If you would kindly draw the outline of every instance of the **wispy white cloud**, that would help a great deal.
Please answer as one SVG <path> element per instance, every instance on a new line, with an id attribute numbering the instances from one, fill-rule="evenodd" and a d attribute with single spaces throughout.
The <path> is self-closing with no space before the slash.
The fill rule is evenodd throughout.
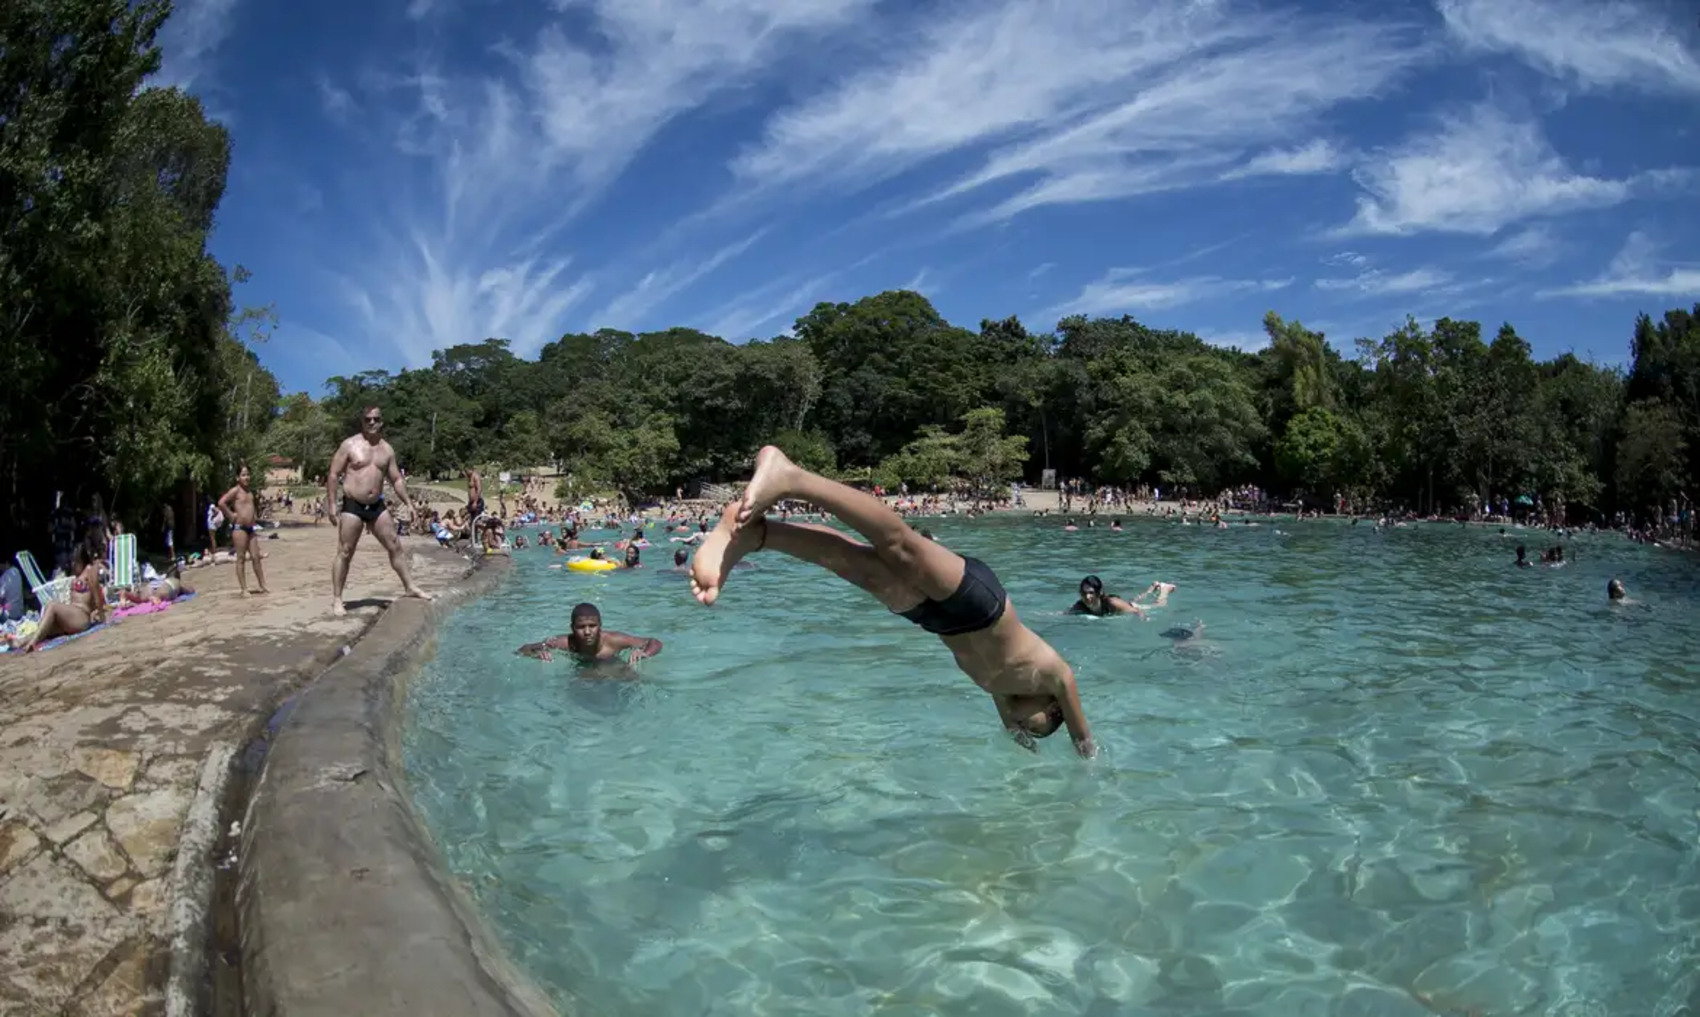
<path id="1" fill-rule="evenodd" d="M 1335 253 L 1322 259 L 1324 264 L 1339 267 L 1364 268 L 1369 265 L 1370 259 L 1364 254 L 1350 250 Z"/>
<path id="2" fill-rule="evenodd" d="M 1322 291 L 1372 296 L 1431 292 L 1452 286 L 1454 277 L 1450 272 L 1428 267 L 1423 267 L 1393 274 L 1370 268 L 1352 277 L 1323 278 L 1315 280 L 1314 286 Z"/>
<path id="3" fill-rule="evenodd" d="M 923 266 L 916 273 L 901 289 L 913 292 L 927 294 L 927 287 L 931 281 L 928 267 Z M 940 288 L 934 285 L 933 294 L 937 293 Z"/>
<path id="4" fill-rule="evenodd" d="M 827 289 L 842 272 L 835 271 L 813 276 L 801 282 L 781 280 L 759 288 L 707 313 L 701 330 L 734 342 L 765 337 L 757 335 L 758 331 L 781 320 L 800 316 L 820 301 L 828 299 Z M 792 326 L 787 322 L 780 331 L 788 333 Z"/>
<path id="5" fill-rule="evenodd" d="M 862 187 L 946 152 L 996 145 L 980 168 L 932 197 L 955 197 L 1007 179 L 1032 179 L 1027 188 L 971 218 L 995 222 L 1043 205 L 1097 201 L 1211 182 L 1250 151 L 1300 132 L 1341 102 L 1375 95 L 1426 54 L 1405 27 L 1248 12 L 1227 3 L 1168 0 L 1133 9 L 1115 0 L 1084 0 L 1071 4 L 1020 0 L 994 7 L 977 6 L 900 51 L 900 56 L 770 120 L 762 141 L 733 161 L 734 174 L 755 189 L 802 183 Z M 1267 154 L 1258 171 L 1289 172 L 1326 154 L 1320 148 L 1280 157 Z"/>
<path id="6" fill-rule="evenodd" d="M 688 259 L 648 273 L 631 289 L 615 297 L 589 317 L 589 328 L 609 327 L 619 329 L 630 329 L 658 324 L 657 313 L 673 297 L 748 250 L 768 233 L 765 227 L 714 252 L 706 258 Z"/>
<path id="7" fill-rule="evenodd" d="M 1485 253 L 1489 256 L 1514 262 L 1530 267 L 1540 267 L 1552 264 L 1566 249 L 1566 243 L 1549 224 L 1538 223 L 1508 234 Z"/>
<path id="8" fill-rule="evenodd" d="M 1442 116 L 1435 130 L 1412 138 L 1392 150 L 1373 157 L 1353 175 L 1366 194 L 1358 198 L 1356 217 L 1338 232 L 1344 235 L 1446 232 L 1487 236 L 1521 219 L 1613 206 L 1669 181 L 1671 175 L 1656 172 L 1625 179 L 1600 178 L 1573 171 L 1547 141 L 1536 122 L 1515 118 L 1491 103 L 1479 103 L 1462 112 Z"/>
<path id="9" fill-rule="evenodd" d="M 414 100 L 395 135 L 399 151 L 429 168 L 439 194 L 435 206 L 412 205 L 401 222 L 385 222 L 376 232 L 407 240 L 382 246 L 375 261 L 368 250 L 342 273 L 345 289 L 378 338 L 394 341 L 413 364 L 426 361 L 430 350 L 491 335 L 506 336 L 523 352 L 557 336 L 564 326 L 561 317 L 590 291 L 590 281 L 569 276 L 567 258 L 539 253 L 561 247 L 560 231 L 616 178 L 661 129 L 677 117 L 748 81 L 792 50 L 807 49 L 811 36 L 839 27 L 874 0 L 721 0 L 713 4 L 672 4 L 623 0 L 555 0 L 563 20 L 546 23 L 531 42 L 504 47 L 507 72 L 468 78 L 447 74 L 428 59 L 398 82 Z M 629 317 L 658 293 L 670 295 L 693 282 L 690 269 L 659 269 L 632 293 L 608 306 L 617 317 Z"/>
<path id="10" fill-rule="evenodd" d="M 329 118 L 338 123 L 346 123 L 357 111 L 358 105 L 350 92 L 333 82 L 329 76 L 322 71 L 315 75 L 315 84 L 323 110 Z"/>
<path id="11" fill-rule="evenodd" d="M 1693 36 L 1674 20 L 1679 16 L 1694 18 L 1691 5 L 1598 0 L 1438 0 L 1437 7 L 1452 35 L 1470 50 L 1513 54 L 1538 69 L 1587 89 L 1623 88 L 1700 94 L 1700 56 L 1683 35 Z"/>
<path id="12" fill-rule="evenodd" d="M 238 0 L 174 0 L 173 11 L 156 38 L 163 55 L 161 68 L 150 80 L 150 84 L 166 87 L 175 86 L 188 90 L 207 75 L 217 50 L 229 35 Z"/>
<path id="13" fill-rule="evenodd" d="M 1290 286 L 1293 279 L 1245 280 L 1229 279 L 1213 276 L 1199 276 L 1169 280 L 1153 280 L 1142 269 L 1112 269 L 1101 278 L 1088 284 L 1073 298 L 1044 313 L 1114 314 L 1165 309 L 1194 303 L 1207 298 L 1237 293 L 1274 292 Z"/>
<path id="14" fill-rule="evenodd" d="M 1328 173 L 1343 168 L 1348 162 L 1347 155 L 1326 139 L 1317 139 L 1296 148 L 1273 149 L 1257 154 L 1242 165 L 1232 169 L 1223 175 L 1223 179 L 1229 180 L 1255 176 L 1290 176 Z"/>
<path id="15" fill-rule="evenodd" d="M 392 346 L 408 367 L 428 366 L 432 350 L 491 337 L 509 338 L 518 352 L 530 353 L 559 334 L 562 318 L 592 290 L 590 281 L 569 275 L 570 259 L 532 254 L 481 268 L 423 234 L 412 236 L 409 250 L 380 252 L 382 264 L 392 267 L 390 274 L 376 273 L 344 281 L 346 295 L 371 341 Z"/>
<path id="16" fill-rule="evenodd" d="M 1035 267 L 1028 273 L 1027 278 L 1030 281 L 1035 281 L 1050 272 L 1055 266 L 1055 262 L 1044 262 Z"/>
<path id="17" fill-rule="evenodd" d="M 1659 246 L 1643 232 L 1637 231 L 1630 234 L 1605 271 L 1595 279 L 1545 291 L 1539 295 L 1589 298 L 1594 297 L 1645 296 L 1700 301 L 1700 263 L 1681 263 L 1661 262 Z"/>

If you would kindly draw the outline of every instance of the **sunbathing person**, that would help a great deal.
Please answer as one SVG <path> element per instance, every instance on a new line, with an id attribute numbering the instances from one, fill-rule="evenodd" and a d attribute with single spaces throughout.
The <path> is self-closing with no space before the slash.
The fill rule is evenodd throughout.
<path id="1" fill-rule="evenodd" d="M 747 554 L 770 549 L 821 566 L 874 596 L 887 608 L 939 637 L 955 658 L 958 667 L 991 696 L 1003 725 L 1023 748 L 1036 749 L 1035 738 L 1046 737 L 1065 725 L 1079 755 L 1090 758 L 1096 751 L 1071 668 L 1054 649 L 1019 620 L 995 574 L 984 563 L 957 554 L 914 531 L 878 497 L 802 470 L 771 445 L 758 454 L 755 473 L 741 501 L 728 503 L 715 530 L 699 549 L 692 566 L 693 593 L 705 605 L 716 603 L 735 564 Z M 768 521 L 764 513 L 783 498 L 807 501 L 836 516 L 867 540 L 865 544 L 825 525 Z"/>
<path id="2" fill-rule="evenodd" d="M 121 605 L 157 604 L 173 602 L 180 597 L 195 592 L 186 586 L 180 578 L 158 577 L 152 580 L 139 580 L 131 586 L 122 590 L 120 594 Z"/>
<path id="3" fill-rule="evenodd" d="M 73 553 L 74 578 L 71 583 L 69 600 L 65 602 L 50 602 L 44 606 L 35 633 L 17 647 L 21 652 L 33 651 L 41 642 L 63 636 L 80 634 L 104 620 L 106 609 L 104 593 L 99 580 L 98 569 L 86 544 L 79 543 Z"/>

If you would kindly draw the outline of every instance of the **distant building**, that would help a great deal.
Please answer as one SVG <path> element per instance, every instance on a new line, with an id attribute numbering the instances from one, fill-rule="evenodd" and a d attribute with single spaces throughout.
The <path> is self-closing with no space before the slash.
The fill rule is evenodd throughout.
<path id="1" fill-rule="evenodd" d="M 296 485 L 300 485 L 302 481 L 300 468 L 289 457 L 273 454 L 266 457 L 266 470 L 265 485 L 269 488 L 278 488 Z"/>

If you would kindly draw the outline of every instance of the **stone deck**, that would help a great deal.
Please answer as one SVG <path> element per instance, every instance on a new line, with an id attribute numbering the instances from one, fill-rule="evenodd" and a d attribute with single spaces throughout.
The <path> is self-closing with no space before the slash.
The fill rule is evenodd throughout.
<path id="1" fill-rule="evenodd" d="M 184 574 L 199 596 L 160 614 L 131 618 L 45 653 L 0 655 L 0 1015 L 164 1014 L 174 934 L 193 949 L 201 940 L 200 915 L 188 898 L 204 895 L 213 860 L 187 856 L 174 867 L 181 842 L 195 855 L 209 854 L 217 834 L 216 792 L 241 746 L 253 738 L 283 699 L 322 671 L 371 626 L 401 589 L 383 551 L 371 537 L 364 538 L 346 585 L 350 614 L 337 619 L 328 612 L 332 528 L 289 525 L 264 544 L 270 596 L 240 598 L 233 565 L 214 565 Z M 467 572 L 467 562 L 416 536 L 404 542 L 417 581 L 428 590 L 452 583 Z M 197 822 L 184 824 L 193 805 Z"/>

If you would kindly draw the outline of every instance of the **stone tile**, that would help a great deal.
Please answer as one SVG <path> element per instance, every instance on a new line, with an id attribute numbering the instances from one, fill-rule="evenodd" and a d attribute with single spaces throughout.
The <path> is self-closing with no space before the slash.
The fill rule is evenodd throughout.
<path id="1" fill-rule="evenodd" d="M 136 753 L 97 747 L 81 747 L 74 751 L 74 765 L 78 771 L 115 790 L 126 791 L 132 786 L 139 763 Z"/>
<path id="2" fill-rule="evenodd" d="M 164 786 L 193 786 L 198 784 L 201 760 L 194 756 L 168 756 L 152 760 L 147 766 L 145 779 L 152 784 Z"/>
<path id="3" fill-rule="evenodd" d="M 40 840 L 31 829 L 21 822 L 8 822 L 0 825 L 0 876 L 4 874 L 28 858 L 40 844 Z"/>
<path id="4" fill-rule="evenodd" d="M 106 824 L 130 858 L 138 872 L 144 876 L 153 876 L 164 872 L 175 851 L 180 829 L 190 802 L 190 789 L 168 788 L 155 791 L 130 795 L 113 802 L 106 811 Z"/>
<path id="5" fill-rule="evenodd" d="M 121 958 L 117 965 L 97 987 L 66 1010 L 68 1017 L 130 1017 L 163 1004 L 163 986 L 150 984 L 151 945 L 147 939 L 139 939 L 120 948 Z"/>
<path id="6" fill-rule="evenodd" d="M 9 919 L 0 925 L 0 998 L 30 1000 L 26 1013 L 54 1013 L 64 1006 L 75 990 L 109 951 L 134 933 L 137 923 L 114 907 L 67 862 L 44 853 L 0 880 L 0 912 Z"/>
<path id="7" fill-rule="evenodd" d="M 167 902 L 167 878 L 156 878 L 139 884 L 131 889 L 128 896 L 128 905 L 131 912 L 137 916 L 151 923 L 163 917 Z"/>
<path id="8" fill-rule="evenodd" d="M 130 889 L 137 885 L 138 880 L 130 876 L 126 875 L 112 882 L 106 889 L 106 894 L 109 899 L 116 900 L 123 897 Z"/>
<path id="9" fill-rule="evenodd" d="M 55 845 L 66 843 L 99 820 L 99 816 L 95 812 L 85 810 L 48 827 L 45 832 L 47 839 Z"/>
<path id="10" fill-rule="evenodd" d="M 129 863 L 103 827 L 96 827 L 63 847 L 63 853 L 92 877 L 103 883 L 124 875 L 129 869 Z"/>

